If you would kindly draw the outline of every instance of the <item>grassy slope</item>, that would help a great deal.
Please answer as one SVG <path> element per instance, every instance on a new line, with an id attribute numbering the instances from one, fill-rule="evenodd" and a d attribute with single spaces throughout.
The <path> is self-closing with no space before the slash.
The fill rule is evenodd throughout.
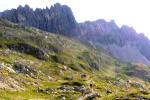
<path id="1" fill-rule="evenodd" d="M 13 73 L 9 71 L 5 68 L 1 68 L 0 71 L 2 81 L 0 82 L 5 84 L 4 88 L 0 85 L 0 98 L 7 99 L 44 99 L 53 100 L 60 99 L 63 94 L 68 100 L 73 100 L 78 98 L 82 96 L 81 92 L 76 92 L 72 91 L 68 92 L 64 92 L 57 90 L 53 93 L 49 92 L 50 93 L 40 93 L 36 92 L 38 87 L 42 89 L 50 88 L 55 89 L 61 86 L 65 83 L 71 84 L 68 86 L 73 86 L 75 82 L 82 85 L 86 88 L 89 88 L 94 93 L 99 93 L 102 97 L 98 98 L 101 99 L 108 100 L 113 99 L 117 97 L 124 98 L 135 98 L 141 96 L 146 98 L 150 98 L 149 93 L 143 94 L 137 86 L 132 85 L 138 82 L 147 88 L 146 92 L 149 92 L 149 83 L 142 80 L 146 77 L 150 77 L 147 74 L 142 77 L 133 72 L 136 70 L 140 72 L 142 70 L 146 71 L 150 70 L 147 66 L 142 67 L 142 65 L 136 65 L 136 68 L 132 68 L 132 72 L 129 72 L 132 65 L 127 64 L 123 64 L 117 61 L 111 57 L 101 52 L 97 52 L 97 51 L 91 48 L 86 46 L 75 40 L 60 36 L 49 33 L 44 32 L 36 29 L 30 28 L 21 27 L 2 20 L 0 20 L 0 46 L 1 44 L 0 53 L 0 64 L 4 63 L 6 67 L 12 67 L 13 70 L 15 64 L 21 64 L 26 65 L 30 67 L 36 71 L 33 77 L 27 75 L 23 73 Z M 47 60 L 42 60 L 32 55 L 32 53 L 28 54 L 29 53 L 24 53 L 13 50 L 8 49 L 7 45 L 17 45 L 20 43 L 27 44 L 34 48 L 36 48 L 43 52 L 44 52 L 44 56 Z M 92 82 L 95 86 L 92 88 L 89 87 L 89 82 Z M 131 82 L 126 87 L 126 81 L 130 78 Z M 85 78 L 81 78 L 82 73 L 88 76 Z M 113 93 L 107 94 L 107 93 L 108 90 Z M 12 85 L 17 84 L 17 87 Z M 48 78 L 51 77 L 51 79 Z"/>

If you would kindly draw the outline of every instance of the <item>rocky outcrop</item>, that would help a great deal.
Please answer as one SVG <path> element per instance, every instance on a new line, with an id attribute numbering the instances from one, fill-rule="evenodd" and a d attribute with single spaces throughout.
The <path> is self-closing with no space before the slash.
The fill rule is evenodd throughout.
<path id="1" fill-rule="evenodd" d="M 32 46 L 25 43 L 20 43 L 16 44 L 6 44 L 6 47 L 10 49 L 11 50 L 13 50 L 21 53 L 25 53 L 33 56 L 41 60 L 47 60 L 47 57 L 46 57 L 44 52 L 41 50 L 37 48 Z M 1 48 L 1 44 L 0 46 Z"/>
<path id="2" fill-rule="evenodd" d="M 13 67 L 17 74 L 18 73 L 22 73 L 27 75 L 31 77 L 32 77 L 36 76 L 34 75 L 38 73 L 37 72 L 34 68 L 21 64 L 14 64 L 14 67 Z"/>
<path id="3" fill-rule="evenodd" d="M 23 6 L 25 7 L 20 6 L 16 9 L 8 10 L 1 13 L 1 18 L 6 19 L 12 22 L 17 23 L 21 25 L 30 26 L 38 28 L 42 30 L 59 34 L 70 36 L 76 36 L 78 32 L 76 32 L 77 30 L 77 23 L 70 8 L 69 7 L 64 5 L 61 5 L 58 3 L 56 4 L 50 8 L 42 9 L 38 8 L 34 10 L 27 5 Z"/>

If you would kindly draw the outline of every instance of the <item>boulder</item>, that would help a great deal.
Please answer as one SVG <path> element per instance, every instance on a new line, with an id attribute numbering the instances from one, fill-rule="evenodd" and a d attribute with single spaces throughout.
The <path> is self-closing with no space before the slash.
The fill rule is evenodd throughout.
<path id="1" fill-rule="evenodd" d="M 91 95 L 90 95 L 85 99 L 88 100 L 92 100 L 98 97 L 101 97 L 100 94 L 96 93 Z"/>
<path id="2" fill-rule="evenodd" d="M 111 94 L 113 92 L 110 90 L 106 90 L 107 95 L 108 94 Z"/>
<path id="3" fill-rule="evenodd" d="M 14 64 L 13 70 L 14 69 L 16 73 L 22 73 L 28 75 L 26 76 L 34 77 L 35 75 L 36 73 L 37 75 L 37 72 L 33 67 L 21 64 L 17 63 L 18 64 Z"/>

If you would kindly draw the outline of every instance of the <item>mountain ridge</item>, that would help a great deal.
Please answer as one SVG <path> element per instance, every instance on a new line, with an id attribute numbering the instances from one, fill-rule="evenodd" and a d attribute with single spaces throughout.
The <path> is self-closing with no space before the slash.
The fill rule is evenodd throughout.
<path id="1" fill-rule="evenodd" d="M 15 23 L 17 23 L 21 25 L 30 26 L 32 26 L 43 30 L 46 31 L 59 34 L 67 35 L 72 34 L 70 35 L 76 36 L 76 34 L 73 29 L 77 27 L 76 25 L 77 23 L 70 8 L 69 7 L 65 5 L 61 5 L 58 3 L 54 4 L 56 5 L 49 7 L 51 8 L 46 7 L 48 8 L 42 9 L 38 8 L 34 10 L 27 5 L 23 6 L 19 6 L 17 9 L 7 10 L 6 11 L 1 13 L 1 18 L 3 18 Z"/>
<path id="2" fill-rule="evenodd" d="M 16 9 L 5 11 L 1 13 L 1 18 L 6 19 L 10 21 L 15 22 L 21 25 L 30 26 L 38 28 L 43 30 L 46 31 L 58 34 L 67 36 L 80 40 L 84 43 L 92 44 L 93 47 L 100 50 L 102 48 L 109 53 L 109 54 L 118 59 L 126 62 L 130 62 L 143 63 L 147 65 L 150 65 L 150 53 L 147 51 L 150 51 L 150 42 L 148 38 L 143 34 L 139 34 L 131 27 L 124 25 L 120 28 L 117 25 L 113 19 L 109 22 L 107 22 L 103 19 L 98 20 L 94 21 L 88 21 L 81 23 L 79 23 L 76 21 L 72 11 L 71 10 L 68 6 L 57 3 L 58 4 L 56 4 L 50 8 L 40 9 L 38 8 L 34 10 L 28 6 L 23 7 L 21 6 Z M 27 12 L 28 14 L 24 13 Z"/>

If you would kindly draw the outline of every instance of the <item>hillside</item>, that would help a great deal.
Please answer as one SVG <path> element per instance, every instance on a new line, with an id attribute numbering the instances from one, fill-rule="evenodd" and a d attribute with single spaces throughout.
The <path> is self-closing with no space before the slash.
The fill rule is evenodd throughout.
<path id="1" fill-rule="evenodd" d="M 87 46 L 73 39 L 58 35 L 46 32 L 30 27 L 31 28 L 18 25 L 5 21 L 1 19 L 0 22 L 0 72 L 1 72 L 0 89 L 1 92 L 0 97 L 2 99 L 38 99 L 59 100 L 64 98 L 68 100 L 77 99 L 88 99 L 94 98 L 106 100 L 109 99 L 125 99 L 130 98 L 137 99 L 142 98 L 146 99 L 150 98 L 149 91 L 150 84 L 149 83 L 149 74 L 150 68 L 144 65 L 130 64 L 122 63 L 107 55 L 102 52 L 98 51 L 93 48 Z"/>

